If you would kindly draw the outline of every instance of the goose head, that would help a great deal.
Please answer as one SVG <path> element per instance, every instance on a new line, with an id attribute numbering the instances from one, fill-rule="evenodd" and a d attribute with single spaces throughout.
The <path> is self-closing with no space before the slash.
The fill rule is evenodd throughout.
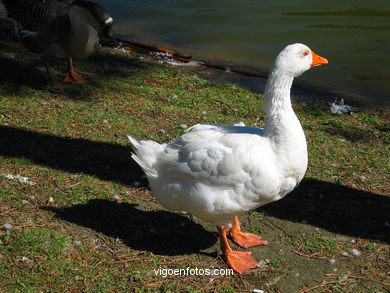
<path id="1" fill-rule="evenodd" d="M 70 21 L 76 21 L 87 24 L 93 27 L 97 32 L 102 34 L 111 39 L 112 37 L 111 30 L 113 23 L 113 19 L 101 6 L 96 3 L 91 1 L 81 0 L 77 0 L 72 3 L 69 13 Z"/>
<path id="2" fill-rule="evenodd" d="M 318 55 L 312 51 L 309 47 L 301 43 L 297 43 L 286 46 L 277 57 L 274 65 L 274 69 L 280 70 L 293 77 L 297 77 L 299 76 L 312 67 L 319 66 L 324 64 L 328 64 L 328 60 L 325 58 Z"/>

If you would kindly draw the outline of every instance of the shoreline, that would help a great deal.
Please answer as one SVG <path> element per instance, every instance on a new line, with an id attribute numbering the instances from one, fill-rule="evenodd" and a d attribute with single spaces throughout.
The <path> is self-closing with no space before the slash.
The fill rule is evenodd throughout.
<path id="1" fill-rule="evenodd" d="M 125 39 L 120 36 L 116 39 L 123 44 L 123 49 L 141 54 L 146 58 L 177 67 L 185 67 L 189 70 L 198 74 L 202 77 L 221 84 L 226 83 L 233 83 L 261 94 L 263 95 L 268 73 L 269 72 L 258 70 L 252 67 L 217 59 L 206 58 L 199 56 L 194 57 L 190 55 L 172 49 L 168 49 Z M 390 112 L 390 105 L 376 103 L 369 101 L 362 96 L 358 96 L 336 90 L 330 91 L 311 84 L 298 78 L 294 82 L 291 94 L 293 100 L 300 103 L 307 102 L 315 104 L 323 109 L 330 108 L 331 104 L 337 100 L 344 99 L 346 104 L 358 109 L 358 111 L 373 112 Z"/>
<path id="2" fill-rule="evenodd" d="M 214 59 L 204 59 L 169 49 L 144 44 L 137 42 L 128 42 L 133 45 L 130 47 L 123 46 L 120 50 L 116 49 L 111 46 L 106 46 L 116 51 L 126 51 L 128 54 L 132 52 L 139 54 L 146 60 L 167 66 L 174 70 L 185 69 L 192 72 L 200 77 L 220 85 L 235 84 L 240 87 L 247 89 L 255 93 L 263 95 L 267 80 L 268 72 L 264 72 L 260 71 L 256 74 L 254 69 L 223 61 Z M 296 103 L 303 105 L 307 104 L 312 105 L 335 116 L 346 116 L 353 115 L 360 112 L 390 120 L 390 105 L 386 105 L 371 103 L 361 98 L 340 93 L 332 93 L 313 86 L 298 78 L 296 78 L 291 89 L 291 100 Z M 331 113 L 331 107 L 333 103 L 339 102 L 343 98 L 345 105 L 351 106 L 352 110 L 350 113 L 340 115 Z M 120 37 L 117 41 L 124 41 Z"/>

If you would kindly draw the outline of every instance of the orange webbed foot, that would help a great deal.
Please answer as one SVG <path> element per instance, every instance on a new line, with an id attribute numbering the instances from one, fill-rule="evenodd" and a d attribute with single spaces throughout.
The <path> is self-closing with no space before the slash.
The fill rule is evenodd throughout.
<path id="1" fill-rule="evenodd" d="M 238 251 L 233 251 L 228 242 L 226 233 L 230 230 L 227 228 L 217 227 L 220 233 L 220 239 L 221 249 L 224 256 L 228 265 L 236 272 L 241 274 L 245 272 L 250 269 L 258 267 L 258 263 L 252 256 L 250 252 Z"/>
<path id="2" fill-rule="evenodd" d="M 250 252 L 238 251 L 237 251 L 232 250 L 227 252 L 225 256 L 227 264 L 235 271 L 241 274 L 245 272 L 250 269 L 257 268 L 258 266 L 258 262 L 252 257 Z"/>
<path id="3" fill-rule="evenodd" d="M 238 231 L 230 230 L 230 235 L 235 243 L 244 248 L 247 248 L 262 245 L 267 245 L 268 243 L 267 241 L 261 240 L 261 236 L 255 234 Z"/>
<path id="4" fill-rule="evenodd" d="M 233 225 L 231 229 L 230 230 L 230 235 L 233 241 L 240 246 L 244 248 L 254 247 L 255 246 L 264 245 L 268 244 L 268 242 L 263 240 L 261 240 L 261 236 L 255 234 L 244 232 L 242 232 L 240 228 L 240 224 L 237 216 L 235 216 L 233 221 Z"/>
<path id="5" fill-rule="evenodd" d="M 64 81 L 65 82 L 77 84 L 86 84 L 90 82 L 77 73 L 73 71 L 74 72 L 69 72 L 65 78 Z"/>

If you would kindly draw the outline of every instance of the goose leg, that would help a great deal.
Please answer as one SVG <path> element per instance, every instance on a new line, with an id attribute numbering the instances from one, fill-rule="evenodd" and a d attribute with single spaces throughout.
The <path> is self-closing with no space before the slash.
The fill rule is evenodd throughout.
<path id="1" fill-rule="evenodd" d="M 57 89 L 65 89 L 69 87 L 70 86 L 66 83 L 56 78 L 51 71 L 47 62 L 47 58 L 48 57 L 44 56 L 42 58 L 47 73 L 49 85 L 49 87 Z"/>
<path id="2" fill-rule="evenodd" d="M 265 245 L 269 243 L 266 241 L 261 240 L 261 236 L 256 235 L 251 233 L 242 232 L 240 228 L 240 224 L 237 216 L 235 216 L 234 219 L 232 228 L 230 230 L 230 237 L 231 235 L 233 241 L 240 246 L 246 248 L 261 245 Z"/>
<path id="3" fill-rule="evenodd" d="M 222 252 L 225 258 L 228 265 L 235 271 L 241 274 L 248 270 L 252 268 L 258 268 L 258 262 L 252 257 L 250 252 L 240 251 L 233 251 L 228 242 L 226 233 L 230 229 L 226 228 L 217 227 L 219 231 L 220 235 L 220 243 Z"/>
<path id="4" fill-rule="evenodd" d="M 74 71 L 73 62 L 73 60 L 71 56 L 69 56 L 68 59 L 69 71 L 67 75 L 64 80 L 66 82 L 77 84 L 84 84 L 88 83 L 88 80 L 84 78 L 80 75 Z"/>

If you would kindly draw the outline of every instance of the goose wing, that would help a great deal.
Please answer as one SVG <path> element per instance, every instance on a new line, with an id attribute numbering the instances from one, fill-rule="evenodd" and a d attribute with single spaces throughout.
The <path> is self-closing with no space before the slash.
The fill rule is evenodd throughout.
<path id="1" fill-rule="evenodd" d="M 167 147 L 167 154 L 177 152 L 178 156 L 176 160 L 173 160 L 168 163 L 167 169 L 171 176 L 183 179 L 190 182 L 201 182 L 213 186 L 228 187 L 232 187 L 242 184 L 247 185 L 251 188 L 261 188 L 268 176 L 274 175 L 273 164 L 269 162 L 272 160 L 272 151 L 267 140 L 263 135 L 263 130 L 256 128 L 240 126 L 218 126 L 198 124 L 188 130 L 189 131 Z"/>
<path id="2" fill-rule="evenodd" d="M 70 7 L 73 1 L 67 0 L 1 0 L 4 4 L 7 11 L 7 17 L 13 19 L 21 24 L 22 28 L 28 30 L 37 32 L 39 31 L 43 31 L 54 21 L 58 18 L 62 16 L 67 16 L 69 12 Z"/>

